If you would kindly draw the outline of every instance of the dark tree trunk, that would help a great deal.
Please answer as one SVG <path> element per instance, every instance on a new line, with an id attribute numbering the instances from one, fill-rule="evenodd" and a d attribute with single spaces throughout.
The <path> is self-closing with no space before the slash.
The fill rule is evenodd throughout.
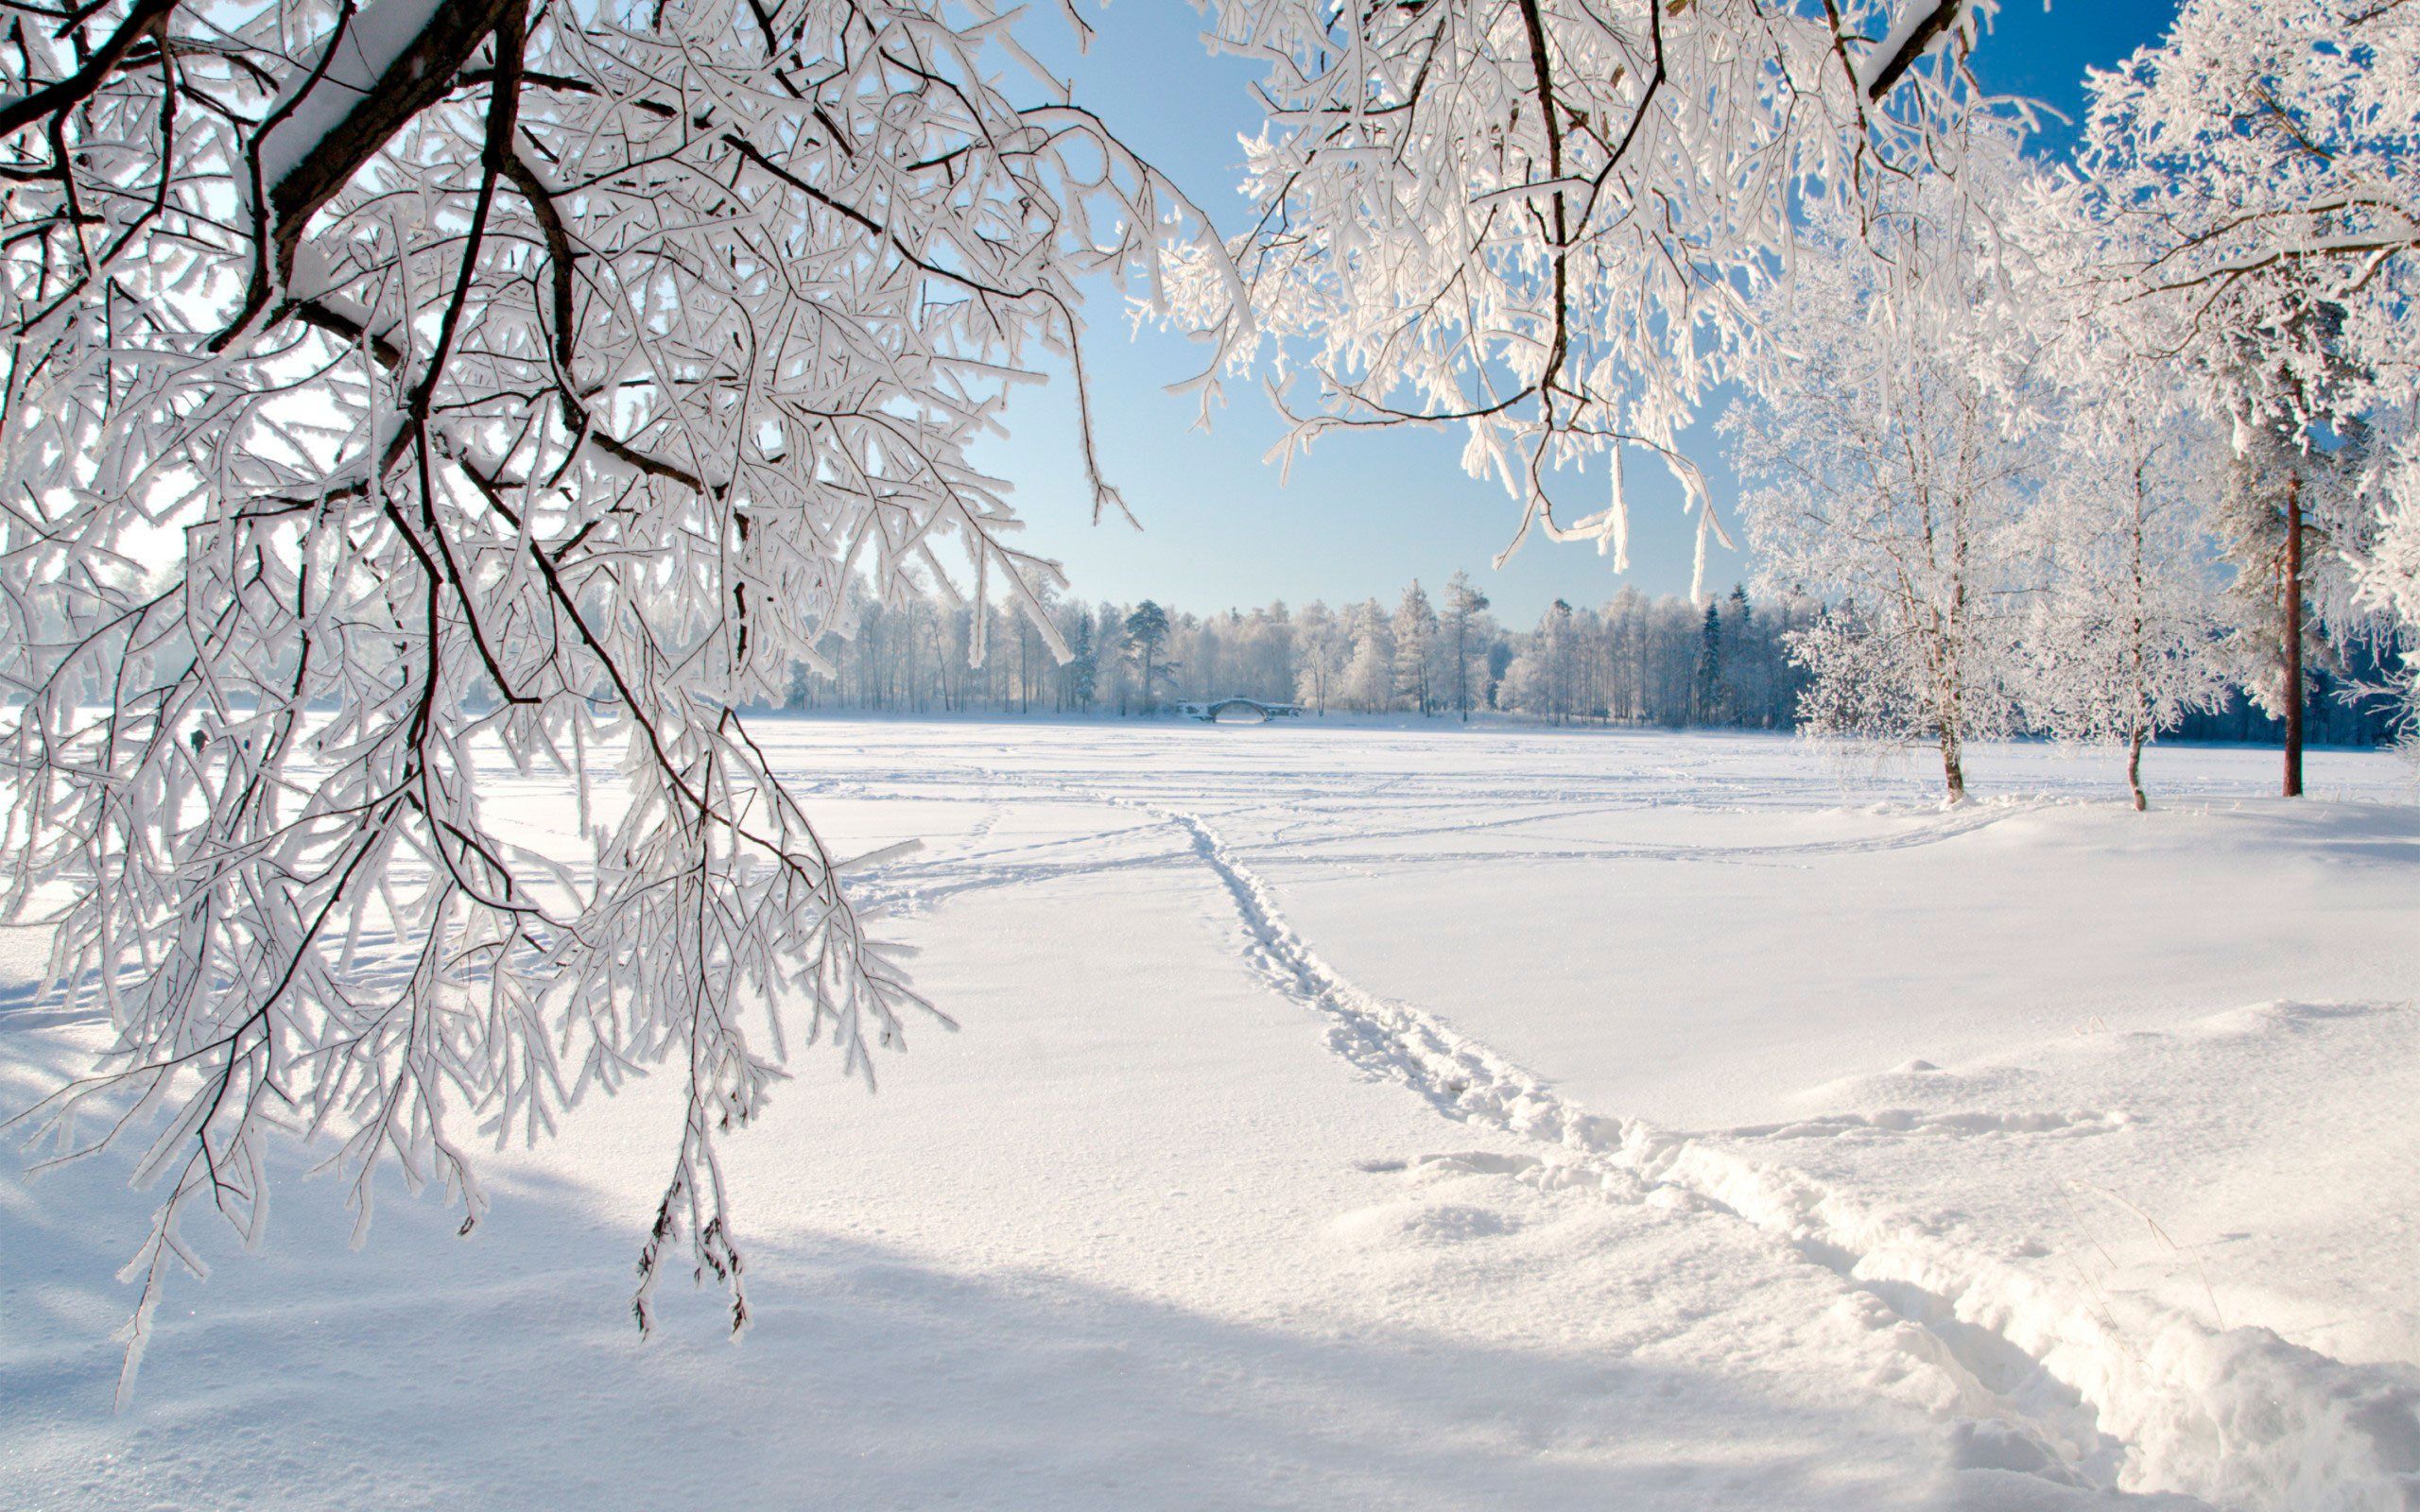
<path id="1" fill-rule="evenodd" d="M 2147 806 L 2145 794 L 2140 778 L 2140 761 L 2145 739 L 2143 728 L 2137 724 L 2130 732 L 2127 770 L 2127 779 L 2135 812 L 2144 812 Z"/>
<path id="2" fill-rule="evenodd" d="M 2283 796 L 2293 799 L 2303 796 L 2305 675 L 2304 670 L 2304 604 L 2302 519 L 2299 475 L 2288 480 L 2284 572 L 2283 718 L 2284 729 Z"/>
<path id="3" fill-rule="evenodd" d="M 1455 652 L 1456 662 L 1456 700 L 1461 720 L 1465 724 L 1469 721 L 1470 708 L 1466 646 L 1467 627 L 1467 611 L 1457 619 Z"/>

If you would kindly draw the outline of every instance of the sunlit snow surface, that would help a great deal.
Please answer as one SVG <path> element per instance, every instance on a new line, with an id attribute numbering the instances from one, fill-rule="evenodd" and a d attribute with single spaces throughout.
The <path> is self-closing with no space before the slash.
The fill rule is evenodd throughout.
<path id="1" fill-rule="evenodd" d="M 2153 812 L 2123 809 L 2112 762 L 2017 747 L 1978 756 L 1974 804 L 1942 811 L 1923 759 L 1850 768 L 1787 739 L 1303 722 L 1266 725 L 769 721 L 766 731 L 840 850 L 923 836 L 926 850 L 859 879 L 959 1032 L 917 1025 L 871 1098 L 808 1052 L 767 1121 L 728 1146 L 756 1324 L 735 1349 L 711 1294 L 672 1297 L 651 1343 L 630 1324 L 631 1263 L 671 1160 L 679 1108 L 655 1086 L 582 1110 L 555 1146 L 490 1157 L 496 1211 L 467 1243 L 437 1204 L 390 1200 L 356 1253 L 331 1183 L 287 1182 L 263 1255 L 209 1233 L 214 1279 L 173 1291 L 130 1410 L 111 1415 L 122 1263 L 149 1208 L 116 1163 L 0 1185 L 0 1506 L 936 1507 L 2051 1507 L 2109 1505 L 2112 1487 L 2169 1506 L 2391 1507 L 2420 1495 L 2420 821 L 2410 766 L 2390 755 L 2317 755 L 2306 803 L 2273 799 L 2274 753 L 2161 747 L 2147 760 Z M 93 1034 L 45 1016 L 23 985 L 0 989 L 0 1095 L 17 1107 Z M 567 798 L 499 780 L 532 838 L 574 830 Z M 40 941 L 19 930 L 0 947 L 9 984 L 30 979 Z"/>

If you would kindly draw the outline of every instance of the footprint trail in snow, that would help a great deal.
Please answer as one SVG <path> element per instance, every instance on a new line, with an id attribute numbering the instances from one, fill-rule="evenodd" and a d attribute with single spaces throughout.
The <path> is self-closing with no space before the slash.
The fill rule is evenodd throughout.
<path id="1" fill-rule="evenodd" d="M 1903 1330 L 1913 1349 L 1947 1378 L 1954 1395 L 1951 1455 L 1959 1465 L 2026 1472 L 2068 1486 L 2182 1493 L 2229 1506 L 2330 1509 L 2406 1508 L 2420 1503 L 2420 1391 L 2400 1372 L 2342 1364 L 2255 1328 L 2218 1332 L 2178 1315 L 2120 1330 L 2105 1314 L 2007 1263 L 1969 1252 L 1932 1225 L 1874 1211 L 1802 1175 L 1743 1156 L 1736 1144 L 1821 1137 L 1914 1135 L 2090 1136 L 2123 1128 L 2124 1114 L 2025 1112 L 1992 1115 L 1832 1116 L 1696 1136 L 1588 1113 L 1507 1059 L 1426 1013 L 1367 992 L 1324 962 L 1285 917 L 1270 887 L 1198 815 L 1111 796 L 1105 801 L 1150 814 L 1180 831 L 1235 907 L 1246 963 L 1276 991 L 1324 1017 L 1330 1048 L 1368 1075 L 1401 1082 L 1449 1118 L 1510 1133 L 1543 1148 L 1526 1160 L 1489 1154 L 1429 1157 L 1557 1190 L 1587 1190 L 1622 1203 L 1673 1195 L 1760 1228 L 1806 1261 L 1833 1272 L 1872 1327 Z"/>

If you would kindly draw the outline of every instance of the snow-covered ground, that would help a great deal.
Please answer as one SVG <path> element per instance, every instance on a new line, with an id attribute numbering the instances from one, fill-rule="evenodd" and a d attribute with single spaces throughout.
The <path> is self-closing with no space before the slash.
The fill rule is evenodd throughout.
<path id="1" fill-rule="evenodd" d="M 769 725 L 819 818 L 851 849 L 922 835 L 926 850 L 864 877 L 959 1033 L 925 1025 L 871 1098 L 812 1057 L 730 1154 L 756 1323 L 732 1347 L 714 1293 L 672 1298 L 651 1342 L 630 1324 L 630 1265 L 671 1159 L 679 1108 L 653 1086 L 585 1108 L 555 1145 L 491 1157 L 496 1211 L 467 1243 L 437 1204 L 390 1199 L 355 1252 L 332 1183 L 288 1182 L 264 1254 L 207 1232 L 214 1279 L 175 1289 L 130 1408 L 110 1411 L 126 1290 L 112 1281 L 149 1207 L 109 1164 L 0 1185 L 0 1504 L 11 1507 L 2420 1507 L 2420 820 L 2410 766 L 2388 755 L 2317 755 L 2308 802 L 2273 799 L 2273 753 L 2162 747 L 2148 759 L 2153 812 L 2124 810 L 2112 764 L 2011 747 L 1977 757 L 1975 804 L 1941 811 L 1925 765 L 1848 771 L 1785 739 L 1451 728 L 803 721 Z M 17 1107 L 94 1035 L 28 1001 L 39 941 L 21 931 L 1 945 L 0 1100 Z M 532 786 L 514 810 L 540 830 L 573 824 L 562 797 Z"/>

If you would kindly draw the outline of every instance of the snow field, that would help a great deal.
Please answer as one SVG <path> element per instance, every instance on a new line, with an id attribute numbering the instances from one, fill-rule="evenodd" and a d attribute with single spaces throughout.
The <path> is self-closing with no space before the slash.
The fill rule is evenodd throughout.
<path id="1" fill-rule="evenodd" d="M 147 1205 L 97 1165 L 0 1190 L 0 1487 L 25 1505 L 414 1505 L 511 1487 L 525 1505 L 657 1505 L 703 1482 L 736 1505 L 2051 1506 L 2405 1506 L 2414 1487 L 2412 1016 L 2377 986 L 2411 974 L 2409 772 L 2385 758 L 2322 757 L 2307 810 L 2265 805 L 2256 752 L 2158 751 L 2144 819 L 2083 801 L 2107 774 L 2021 747 L 1978 761 L 1979 785 L 2028 795 L 1944 815 L 1922 802 L 1920 769 L 1876 804 L 1801 746 L 1758 739 L 1272 727 L 1255 730 L 796 722 L 770 727 L 821 820 L 852 850 L 922 834 L 928 849 L 865 877 L 959 1033 L 920 1025 L 870 1100 L 805 1057 L 765 1124 L 729 1145 L 758 1323 L 736 1349 L 719 1341 L 715 1297 L 673 1297 L 652 1343 L 628 1326 L 628 1264 L 663 1178 L 677 1108 L 654 1086 L 585 1109 L 558 1145 L 491 1159 L 496 1211 L 467 1245 L 435 1204 L 388 1202 L 367 1249 L 350 1253 L 329 1184 L 288 1183 L 269 1249 L 175 1293 L 131 1411 L 109 1415 L 119 1263 Z M 2090 879 L 2115 866 L 2125 892 L 2170 899 L 2130 923 L 2144 983 L 2077 996 L 2052 952 L 1952 941 L 1886 976 L 1791 915 L 1832 905 L 1902 949 L 1956 908 L 2004 906 L 1970 870 L 2106 912 Z M 2241 960 L 2172 983 L 2187 920 L 2236 887 L 2268 901 Z M 0 1019 L 0 1061 L 14 1103 L 89 1030 Z M 2079 959 L 2105 976 L 2123 948 L 2055 918 Z M 2300 1005 L 2254 1007 L 2268 972 L 2299 982 Z M 2018 1012 L 2027 975 L 2062 1002 Z"/>

